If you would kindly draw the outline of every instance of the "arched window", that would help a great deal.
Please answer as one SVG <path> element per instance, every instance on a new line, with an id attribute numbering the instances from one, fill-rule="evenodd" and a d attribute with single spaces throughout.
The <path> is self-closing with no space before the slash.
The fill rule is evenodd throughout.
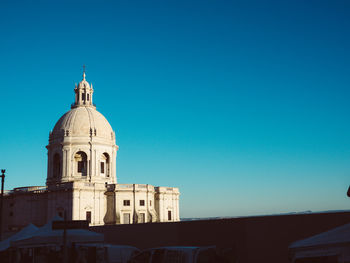
<path id="1" fill-rule="evenodd" d="M 100 167 L 100 171 L 101 175 L 105 175 L 107 177 L 111 176 L 110 175 L 110 159 L 108 154 L 107 153 L 103 153 L 101 157 Z"/>
<path id="2" fill-rule="evenodd" d="M 53 159 L 53 177 L 55 178 L 59 178 L 61 175 L 61 166 L 60 155 L 57 153 L 55 153 Z"/>
<path id="3" fill-rule="evenodd" d="M 84 152 L 80 151 L 75 154 L 75 156 L 76 170 L 78 174 L 81 174 L 81 176 L 87 176 L 87 156 Z"/>

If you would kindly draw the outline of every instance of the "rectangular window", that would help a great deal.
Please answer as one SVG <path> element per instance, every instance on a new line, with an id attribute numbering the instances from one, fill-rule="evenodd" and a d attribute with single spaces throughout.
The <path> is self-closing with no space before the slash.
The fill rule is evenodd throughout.
<path id="1" fill-rule="evenodd" d="M 150 200 L 150 206 L 152 206 L 152 200 Z"/>
<path id="2" fill-rule="evenodd" d="M 123 216 L 123 223 L 126 224 L 130 224 L 130 214 L 128 213 L 124 213 Z"/>
<path id="3" fill-rule="evenodd" d="M 123 205 L 126 206 L 130 206 L 130 200 L 123 200 Z"/>
<path id="4" fill-rule="evenodd" d="M 87 101 L 89 101 L 89 94 L 87 94 Z"/>
<path id="5" fill-rule="evenodd" d="M 105 171 L 104 166 L 104 162 L 101 162 L 101 173 L 104 173 Z"/>
<path id="6" fill-rule="evenodd" d="M 141 223 L 145 223 L 145 213 L 140 213 L 140 217 L 139 222 Z"/>
<path id="7" fill-rule="evenodd" d="M 86 211 L 86 219 L 90 224 L 91 222 L 91 211 Z"/>
<path id="8" fill-rule="evenodd" d="M 171 211 L 168 211 L 168 221 L 171 221 L 172 219 Z"/>
<path id="9" fill-rule="evenodd" d="M 145 200 L 140 200 L 140 206 L 144 206 L 145 204 Z"/>
<path id="10" fill-rule="evenodd" d="M 85 98 L 85 93 L 83 93 L 82 95 L 82 99 L 84 102 Z"/>

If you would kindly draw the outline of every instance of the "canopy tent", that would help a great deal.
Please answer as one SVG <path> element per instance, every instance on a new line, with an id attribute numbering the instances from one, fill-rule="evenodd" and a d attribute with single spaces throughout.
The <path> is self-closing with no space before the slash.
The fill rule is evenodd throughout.
<path id="1" fill-rule="evenodd" d="M 15 241 L 20 239 L 24 239 L 29 237 L 33 235 L 34 233 L 38 231 L 38 227 L 32 224 L 28 224 L 27 226 L 18 232 L 6 239 L 1 242 L 0 243 L 0 251 L 3 251 L 9 248 L 10 246 L 10 242 Z"/>
<path id="2" fill-rule="evenodd" d="M 11 246 L 15 247 L 32 246 L 36 246 L 44 244 L 54 244 L 58 245 L 62 243 L 63 239 L 63 234 L 64 230 L 52 230 L 52 221 L 64 220 L 60 217 L 56 216 L 47 223 L 47 224 L 37 230 L 33 235 L 18 239 L 11 242 Z M 82 243 L 83 242 L 104 242 L 104 235 L 99 233 L 81 229 L 68 229 L 66 231 L 67 243 L 78 242 Z"/>
<path id="3" fill-rule="evenodd" d="M 305 239 L 294 242 L 289 246 L 292 262 L 298 262 L 299 259 L 315 258 L 328 257 L 339 258 L 339 262 L 350 262 L 350 223 L 345 225 L 341 226 Z"/>

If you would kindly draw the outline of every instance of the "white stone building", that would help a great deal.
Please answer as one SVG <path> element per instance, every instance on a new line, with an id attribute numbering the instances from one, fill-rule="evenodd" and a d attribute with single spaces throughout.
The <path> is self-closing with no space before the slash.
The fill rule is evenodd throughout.
<path id="1" fill-rule="evenodd" d="M 4 207 L 3 231 L 9 231 L 19 229 L 31 222 L 38 225 L 42 225 L 56 214 L 66 215 L 67 220 L 89 220 L 91 225 L 118 224 L 179 221 L 179 189 L 168 187 L 155 187 L 151 185 L 129 184 L 118 184 L 116 174 L 116 162 L 118 147 L 115 142 L 116 135 L 106 118 L 98 111 L 93 103 L 93 88 L 86 80 L 84 71 L 83 79 L 75 88 L 75 101 L 71 106 L 71 110 L 64 114 L 58 121 L 49 136 L 49 143 L 46 147 L 48 151 L 48 167 L 46 183 L 46 187 L 21 187 L 6 192 Z"/>

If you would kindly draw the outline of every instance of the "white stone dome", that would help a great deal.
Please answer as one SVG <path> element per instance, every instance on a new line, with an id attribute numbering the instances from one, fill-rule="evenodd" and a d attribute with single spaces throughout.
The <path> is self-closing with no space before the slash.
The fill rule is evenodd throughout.
<path id="1" fill-rule="evenodd" d="M 110 141 L 114 139 L 114 134 L 113 130 L 111 126 L 105 117 L 93 107 L 87 107 L 81 106 L 73 108 L 62 116 L 58 121 L 54 127 L 52 133 L 53 137 L 68 136 L 74 137 L 77 136 L 85 136 L 89 137 L 92 136 L 105 139 Z"/>

